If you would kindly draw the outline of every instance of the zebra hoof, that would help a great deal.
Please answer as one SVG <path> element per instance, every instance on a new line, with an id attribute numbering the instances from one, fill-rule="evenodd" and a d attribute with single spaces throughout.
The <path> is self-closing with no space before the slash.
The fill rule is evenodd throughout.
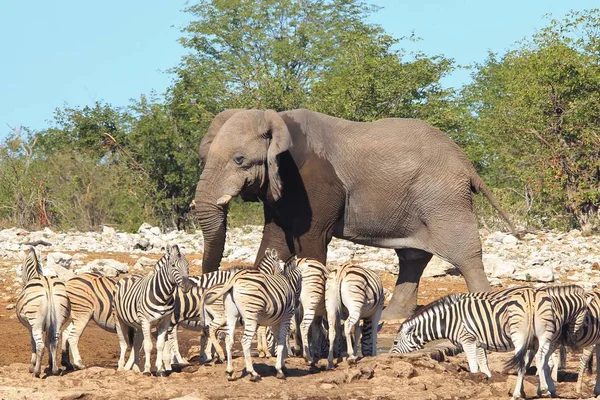
<path id="1" fill-rule="evenodd" d="M 157 377 L 165 377 L 167 376 L 167 372 L 163 370 L 159 371 L 157 371 L 156 374 Z"/>
<path id="2" fill-rule="evenodd" d="M 216 358 L 214 362 L 215 366 L 217 364 L 222 364 L 225 362 L 222 359 L 218 358 Z"/>
<path id="3" fill-rule="evenodd" d="M 286 375 L 282 372 L 284 371 L 278 371 L 276 375 L 276 378 L 279 379 L 286 379 Z"/>
<path id="4" fill-rule="evenodd" d="M 33 373 L 34 371 L 34 366 L 30 366 L 29 369 L 29 373 Z"/>
<path id="5" fill-rule="evenodd" d="M 325 369 L 329 370 L 333 370 L 335 367 L 336 366 L 332 363 L 328 363 L 327 368 Z"/>
<path id="6" fill-rule="evenodd" d="M 41 376 L 40 372 L 33 372 L 33 377 L 36 378 L 40 378 L 40 374 Z"/>
<path id="7" fill-rule="evenodd" d="M 258 357 L 261 358 L 266 358 L 266 353 L 262 351 L 259 351 L 258 353 Z"/>
<path id="8" fill-rule="evenodd" d="M 226 373 L 228 381 L 234 381 L 235 379 L 233 375 L 233 372 L 231 372 L 227 371 Z"/>
<path id="9" fill-rule="evenodd" d="M 261 376 L 255 372 L 251 374 L 250 381 L 253 382 L 257 382 L 261 380 Z"/>
<path id="10" fill-rule="evenodd" d="M 350 356 L 347 360 L 348 364 L 351 366 L 353 366 L 357 364 L 357 359 L 355 358 L 350 358 Z"/>
<path id="11" fill-rule="evenodd" d="M 144 371 L 143 374 L 145 376 L 150 376 L 152 375 L 151 372 L 147 371 Z"/>
<path id="12" fill-rule="evenodd" d="M 83 364 L 81 364 L 79 365 L 76 364 L 71 366 L 70 370 L 82 370 L 86 368 L 87 367 Z M 68 370 L 69 370 L 68 366 L 67 369 Z"/>

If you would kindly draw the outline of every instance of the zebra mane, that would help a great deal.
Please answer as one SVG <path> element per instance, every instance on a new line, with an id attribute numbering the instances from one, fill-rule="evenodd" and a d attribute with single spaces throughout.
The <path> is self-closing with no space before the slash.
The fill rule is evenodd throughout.
<path id="1" fill-rule="evenodd" d="M 42 268 L 34 248 L 30 247 L 28 251 L 22 264 L 21 280 L 26 284 L 30 279 L 37 278 L 43 276 Z"/>
<path id="2" fill-rule="evenodd" d="M 434 301 L 424 306 L 416 312 L 408 319 L 401 325 L 409 326 L 413 325 L 420 319 L 419 317 L 429 312 L 434 312 L 441 309 L 446 309 L 462 299 L 464 295 L 461 293 L 453 293 L 455 294 L 450 294 Z"/>
<path id="3" fill-rule="evenodd" d="M 580 286 L 573 284 L 569 284 L 567 285 L 558 285 L 546 287 L 542 289 L 552 296 L 558 296 L 566 294 L 585 295 L 585 290 Z"/>
<path id="4" fill-rule="evenodd" d="M 164 254 L 156 263 L 154 267 L 154 271 L 156 272 L 160 270 L 167 265 L 167 261 L 169 256 L 168 254 Z"/>
<path id="5" fill-rule="evenodd" d="M 220 266 L 218 271 L 229 271 L 234 273 L 240 270 L 257 270 L 256 266 L 250 265 L 228 265 L 224 266 Z"/>

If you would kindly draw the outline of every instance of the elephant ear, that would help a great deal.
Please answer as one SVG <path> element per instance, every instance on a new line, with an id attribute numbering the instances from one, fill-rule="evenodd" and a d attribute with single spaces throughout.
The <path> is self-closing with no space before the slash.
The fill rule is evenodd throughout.
<path id="1" fill-rule="evenodd" d="M 205 163 L 211 145 L 215 137 L 221 128 L 229 118 L 239 111 L 243 111 L 245 109 L 228 109 L 216 115 L 213 119 L 206 133 L 202 139 L 200 143 L 198 153 L 200 160 L 201 164 Z"/>
<path id="2" fill-rule="evenodd" d="M 279 172 L 279 161 L 278 156 L 283 153 L 289 150 L 292 144 L 292 139 L 286 124 L 278 113 L 273 110 L 266 110 L 264 116 L 269 127 L 270 137 L 270 142 L 267 153 L 268 175 L 269 177 L 271 193 L 274 201 L 278 201 L 282 195 L 282 181 Z"/>

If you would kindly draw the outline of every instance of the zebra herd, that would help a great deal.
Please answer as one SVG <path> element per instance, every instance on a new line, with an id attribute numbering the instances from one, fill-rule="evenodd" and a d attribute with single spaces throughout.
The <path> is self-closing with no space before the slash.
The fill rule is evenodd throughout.
<path id="1" fill-rule="evenodd" d="M 587 293 L 577 285 L 566 285 L 539 288 L 519 287 L 483 293 L 471 293 L 451 294 L 429 304 L 403 323 L 391 349 L 391 353 L 405 353 L 423 348 L 425 343 L 439 339 L 447 339 L 463 349 L 467 357 L 470 371 L 474 373 L 480 370 L 491 378 L 485 350 L 504 352 L 514 350 L 514 354 L 506 367 L 516 367 L 518 376 L 512 398 L 525 397 L 523 382 L 525 371 L 535 356 L 538 373 L 538 396 L 549 393 L 553 397 L 557 396 L 554 382 L 560 362 L 555 360 L 551 374 L 549 358 L 557 348 L 564 346 L 576 349 L 585 348 L 580 364 L 577 392 L 581 391 L 583 374 L 595 345 L 600 343 L 600 289 Z M 600 382 L 598 373 L 594 394 L 600 394 Z M 600 354 L 596 346 L 597 359 Z"/>
<path id="2" fill-rule="evenodd" d="M 201 362 L 213 359 L 227 362 L 227 378 L 233 381 L 232 349 L 236 327 L 243 323 L 242 345 L 246 372 L 254 382 L 260 379 L 253 366 L 250 350 L 252 339 L 258 334 L 259 354 L 276 354 L 277 378 L 285 378 L 284 362 L 288 352 L 291 331 L 294 345 L 310 366 L 314 366 L 323 353 L 319 344 L 326 346 L 328 369 L 335 368 L 334 356 L 337 351 L 338 363 L 343 353 L 338 338 L 344 335 L 348 364 L 356 363 L 358 342 L 363 356 L 374 356 L 377 352 L 377 330 L 384 300 L 382 283 L 377 273 L 353 264 L 332 268 L 312 259 L 292 257 L 285 262 L 279 259 L 276 251 L 267 249 L 256 269 L 240 267 L 189 277 L 189 264 L 177 245 L 166 247 L 166 253 L 148 275 L 132 275 L 118 280 L 93 273 L 80 274 L 65 283 L 55 277 L 43 277 L 40 263 L 33 248 L 28 251 L 22 266 L 23 289 L 17 300 L 16 311 L 19 319 L 30 331 L 32 352 L 30 373 L 39 378 L 44 347 L 49 348 L 49 373 L 58 374 L 56 355 L 61 325 L 68 323 L 62 334 L 62 365 L 69 369 L 85 369 L 78 348 L 79 339 L 92 317 L 99 327 L 118 335 L 120 348 L 118 370 L 140 370 L 140 352 L 143 344 L 145 359 L 143 374 L 151 374 L 152 330 L 157 333 L 155 373 L 160 376 L 171 370 L 173 364 L 186 364 L 187 360 L 180 355 L 177 331 L 179 326 L 201 331 Z M 596 344 L 600 343 L 600 289 L 587 292 L 575 285 L 535 288 L 524 286 L 482 293 L 464 293 L 448 295 L 422 308 L 402 324 L 392 347 L 391 353 L 406 353 L 423 348 L 426 342 L 446 338 L 464 350 L 471 373 L 482 372 L 491 378 L 486 351 L 515 351 L 506 367 L 516 367 L 518 376 L 512 397 L 524 396 L 523 381 L 526 369 L 534 358 L 538 369 L 538 395 L 546 393 L 556 396 L 555 382 L 559 363 L 556 359 L 550 371 L 550 358 L 556 348 L 584 348 L 580 364 L 577 391 L 581 390 L 583 374 Z M 600 382 L 597 378 L 594 394 L 600 394 Z M 226 352 L 219 343 L 224 338 Z M 600 361 L 600 352 L 596 346 L 596 357 Z M 324 342 L 318 340 L 327 331 Z"/>
<path id="3" fill-rule="evenodd" d="M 43 276 L 40 263 L 33 248 L 28 251 L 24 261 L 22 275 L 25 285 L 17 301 L 16 310 L 20 321 L 30 329 L 32 345 L 32 373 L 39 378 L 44 347 L 42 336 L 46 332 L 46 346 L 50 353 L 50 369 L 52 374 L 58 373 L 56 352 L 61 326 L 70 319 L 62 334 L 62 365 L 69 369 L 85 369 L 78 348 L 79 339 L 92 317 L 99 327 L 118 335 L 120 350 L 118 370 L 140 370 L 140 353 L 143 344 L 145 362 L 143 374 L 151 374 L 152 330 L 157 333 L 155 374 L 161 376 L 170 371 L 173 363 L 188 363 L 179 352 L 177 329 L 180 325 L 201 332 L 202 361 L 212 359 L 214 350 L 217 361 L 227 361 L 227 378 L 233 380 L 232 350 L 235 328 L 243 323 L 242 344 L 246 370 L 253 382 L 261 379 L 253 367 L 249 346 L 258 332 L 259 354 L 276 354 L 277 378 L 285 378 L 284 364 L 291 330 L 295 347 L 300 350 L 308 365 L 314 366 L 322 354 L 320 344 L 328 347 L 328 368 L 336 367 L 333 361 L 336 351 L 339 363 L 343 352 L 336 337 L 341 335 L 341 320 L 345 320 L 344 329 L 349 363 L 355 363 L 360 339 L 363 356 L 376 355 L 378 326 L 384 299 L 382 283 L 378 275 L 367 269 L 351 264 L 330 268 L 313 259 L 292 257 L 284 263 L 274 250 L 267 249 L 256 269 L 240 267 L 189 277 L 189 264 L 177 245 L 167 246 L 166 253 L 148 275 L 131 275 L 118 280 L 93 273 L 80 274 L 64 283 L 57 278 Z M 317 340 L 328 328 L 329 343 Z M 220 343 L 221 336 L 225 336 L 226 356 Z"/>

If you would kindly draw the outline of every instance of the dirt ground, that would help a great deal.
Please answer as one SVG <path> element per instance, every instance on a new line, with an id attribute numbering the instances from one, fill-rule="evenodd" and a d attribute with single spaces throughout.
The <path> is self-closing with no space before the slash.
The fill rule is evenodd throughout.
<path id="1" fill-rule="evenodd" d="M 399 325 L 386 323 L 379 334 L 380 356 L 361 359 L 356 366 L 349 367 L 344 360 L 334 371 L 325 371 L 325 360 L 320 361 L 318 370 L 310 370 L 300 358 L 289 358 L 286 363 L 288 377 L 284 380 L 275 379 L 274 359 L 261 359 L 254 356 L 255 368 L 264 378 L 258 383 L 250 382 L 248 377 L 241 377 L 244 361 L 238 344 L 234 362 L 237 380 L 232 382 L 226 380 L 224 364 L 197 364 L 199 338 L 196 332 L 180 330 L 181 353 L 189 357 L 191 365 L 165 378 L 148 377 L 132 372 L 115 372 L 119 349 L 117 337 L 90 323 L 80 341 L 79 348 L 87 369 L 39 379 L 34 378 L 28 373 L 30 352 L 28 331 L 18 322 L 14 310 L 6 310 L 7 305 L 15 302 L 16 296 L 0 299 L 0 399 L 169 399 L 178 397 L 208 399 L 251 398 L 274 399 L 505 399 L 514 385 L 514 372 L 504 374 L 501 367 L 510 354 L 490 354 L 490 366 L 494 373 L 492 379 L 486 380 L 484 374 L 469 374 L 464 355 L 446 356 L 439 360 L 433 359 L 427 351 L 418 354 L 395 356 L 387 354 Z M 424 304 L 450 293 L 466 291 L 466 286 L 460 276 L 448 276 L 441 278 L 423 278 L 419 294 L 419 304 Z M 576 369 L 580 353 L 569 353 L 567 369 L 559 374 L 558 393 L 562 398 L 589 398 L 592 394 L 594 376 L 586 376 L 583 394 L 575 394 Z M 88 253 L 89 260 L 96 258 L 111 258 L 132 264 L 136 262 L 128 254 L 110 253 Z M 529 399 L 536 394 L 536 380 L 533 369 L 526 379 L 525 389 Z M 395 281 L 395 275 L 382 275 L 386 288 L 391 289 Z M 191 267 L 191 274 L 201 273 L 198 267 Z"/>

